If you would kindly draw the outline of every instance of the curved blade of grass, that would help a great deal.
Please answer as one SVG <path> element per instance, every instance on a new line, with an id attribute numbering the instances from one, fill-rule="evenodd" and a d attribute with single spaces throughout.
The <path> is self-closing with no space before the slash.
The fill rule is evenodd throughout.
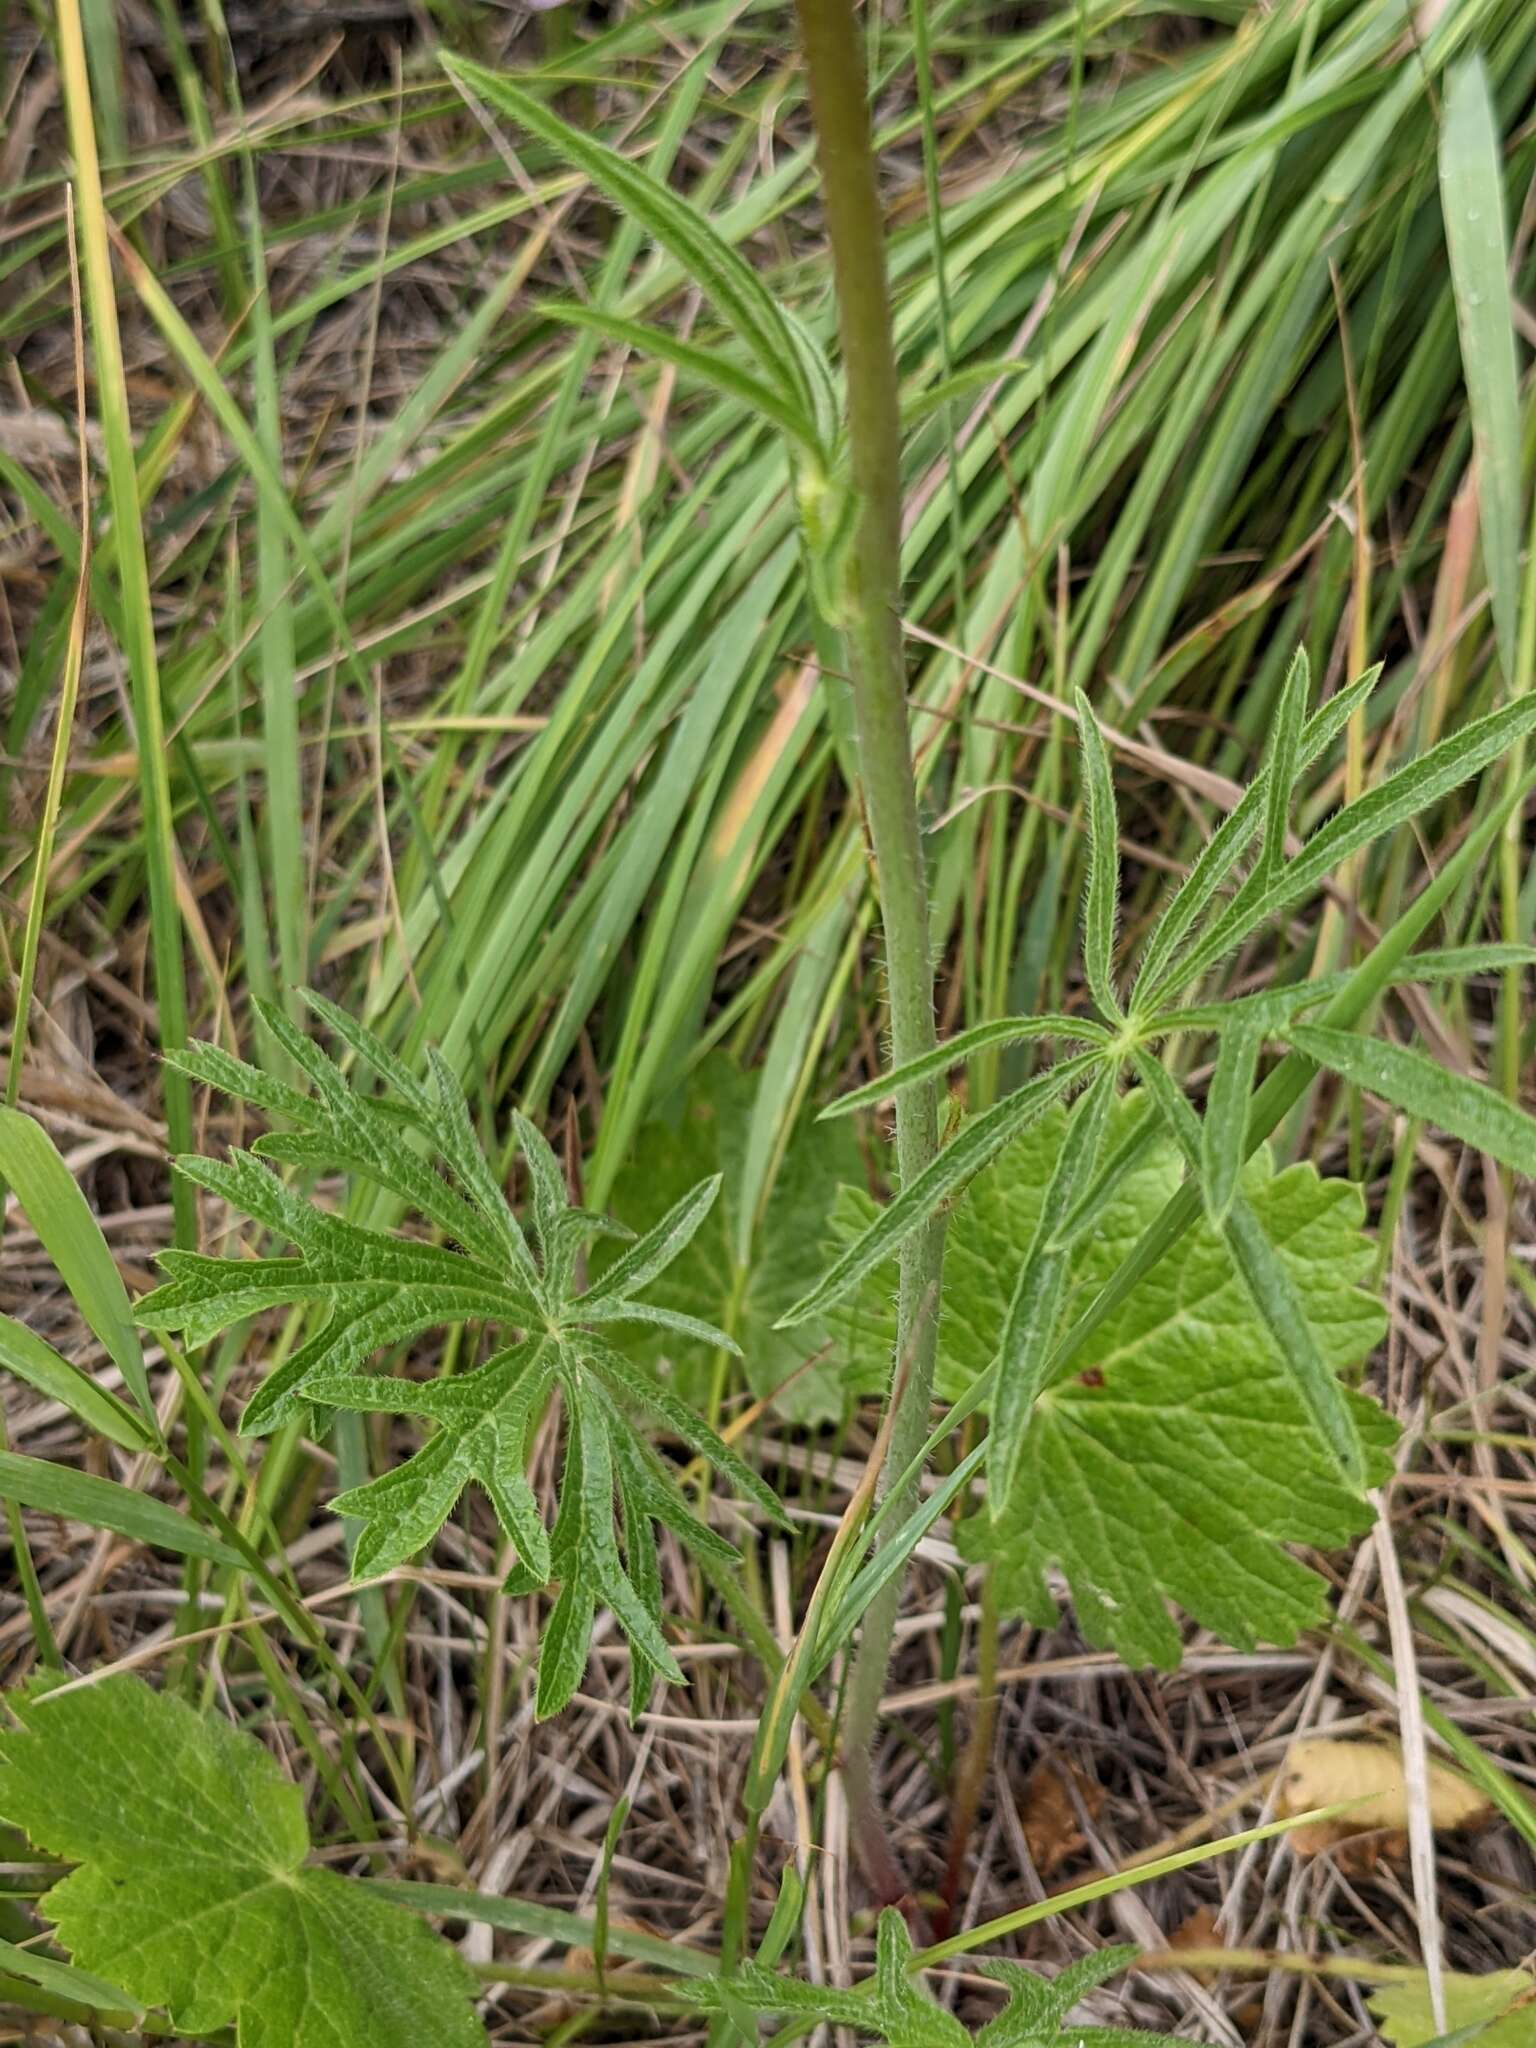
<path id="1" fill-rule="evenodd" d="M 38 1458 L 0 1450 L 0 1496 L 44 1512 L 121 1535 L 137 1543 L 217 1564 L 244 1569 L 245 1560 L 211 1533 L 165 1503 L 126 1486 Z"/>
<path id="2" fill-rule="evenodd" d="M 129 1452 L 141 1452 L 153 1442 L 151 1433 L 123 1403 L 63 1357 L 38 1334 L 9 1315 L 0 1315 L 0 1364 L 49 1399 L 57 1401 L 91 1429 Z"/>
<path id="3" fill-rule="evenodd" d="M 1491 1805 L 1498 1808 L 1531 1848 L 1536 1851 L 1536 1806 L 1520 1783 L 1430 1697 L 1420 1700 L 1424 1718 L 1467 1776 L 1479 1786 Z M 1350 1654 L 1394 1688 L 1400 1676 L 1391 1662 L 1344 1620 L 1335 1619 L 1329 1633 L 1346 1646 Z"/>
<path id="4" fill-rule="evenodd" d="M 925 1969 L 975 1949 L 989 1946 L 1024 1928 L 1161 1876 L 1165 1876 L 1257 1843 L 1281 1837 L 1296 1828 L 1331 1819 L 1350 1811 L 1350 1801 L 1270 1822 L 1095 1879 L 965 1930 L 916 1954 L 911 1967 Z"/>
<path id="5" fill-rule="evenodd" d="M 592 1948 L 596 1930 L 594 1918 L 535 1903 L 467 1890 L 450 1884 L 382 1879 L 364 1880 L 372 1892 L 418 1912 L 456 1921 L 467 1921 L 573 1948 Z M 718 1958 L 690 1946 L 644 1933 L 621 1922 L 610 1922 L 608 1944 L 610 1952 L 683 1976 L 711 1976 L 718 1968 Z"/>
<path id="6" fill-rule="evenodd" d="M 961 398 L 1013 375 L 1025 373 L 1033 367 L 1027 360 L 1016 358 L 995 358 L 972 364 L 945 377 L 924 389 L 904 395 L 901 407 L 901 419 L 904 432 L 909 432 Z"/>
<path id="7" fill-rule="evenodd" d="M 298 560 L 339 643 L 346 666 L 365 698 L 372 695 L 367 671 L 359 655 L 348 621 L 313 543 L 300 518 L 258 432 L 252 428 L 217 367 L 163 285 L 122 236 L 113 234 L 129 281 L 179 363 L 232 442 L 248 470 L 274 537 L 281 535 Z"/>
<path id="8" fill-rule="evenodd" d="M 850 1640 L 865 1610 L 887 1584 L 903 1569 L 919 1544 L 980 1469 L 989 1452 L 985 1438 L 968 1453 L 921 1504 L 882 1543 L 857 1572 L 818 1632 L 815 1653 L 806 1681 L 811 1684 Z M 865 1536 L 874 1534 L 872 1524 Z"/>
<path id="9" fill-rule="evenodd" d="M 791 976 L 760 1067 L 742 1154 L 735 1204 L 734 1257 L 744 1271 L 750 1266 L 754 1236 L 762 1223 L 772 1191 L 797 1126 L 805 1097 L 816 1077 L 825 1036 L 827 988 L 846 944 L 852 912 L 851 892 L 847 892 L 818 917 Z M 862 935 L 863 922 L 855 922 L 853 944 Z"/>
<path id="10" fill-rule="evenodd" d="M 126 1290 L 100 1228 L 70 1170 L 42 1126 L 20 1111 L 0 1108 L 0 1179 L 10 1186 L 85 1319 L 118 1368 L 158 1443 L 158 1426 L 142 1354 Z"/>
<path id="11" fill-rule="evenodd" d="M 1477 467 L 1477 488 L 1483 552 L 1500 661 L 1507 681 L 1515 680 L 1520 544 L 1520 427 L 1518 373 L 1508 265 L 1501 144 L 1487 74 L 1482 59 L 1474 53 L 1453 68 L 1446 88 L 1439 149 L 1440 192 Z"/>
<path id="12" fill-rule="evenodd" d="M 764 417 L 826 468 L 830 461 L 829 453 L 820 445 L 812 419 L 785 399 L 780 391 L 732 363 L 728 357 L 680 340 L 665 329 L 569 301 L 543 303 L 541 311 L 563 324 L 580 328 L 677 368 L 684 375 L 726 394 Z"/>
<path id="13" fill-rule="evenodd" d="M 456 54 L 440 53 L 440 62 L 458 85 L 526 129 L 580 171 L 621 210 L 641 222 L 658 243 L 682 265 L 756 357 L 764 375 L 809 423 L 816 411 L 797 348 L 768 289 L 735 250 L 695 210 L 613 150 L 577 130 L 507 78 Z"/>
<path id="14" fill-rule="evenodd" d="M 18 1978 L 54 1995 L 95 2011 L 115 2016 L 141 2016 L 145 2008 L 121 1990 L 89 1972 L 0 1939 L 0 1974 Z"/>

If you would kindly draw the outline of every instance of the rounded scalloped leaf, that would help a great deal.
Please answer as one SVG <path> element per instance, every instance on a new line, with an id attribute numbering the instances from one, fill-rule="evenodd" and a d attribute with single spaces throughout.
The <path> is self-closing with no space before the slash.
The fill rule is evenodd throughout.
<path id="1" fill-rule="evenodd" d="M 1447 2030 L 1441 2030 L 1434 2017 L 1427 1976 L 1421 1973 L 1410 1981 L 1395 1983 L 1373 1992 L 1369 2002 L 1373 2013 L 1381 2023 L 1383 2040 L 1396 2048 L 1429 2048 L 1436 2040 L 1460 2039 L 1462 2029 L 1475 2029 L 1467 2038 L 1467 2048 L 1527 2048 L 1536 2037 L 1536 1977 L 1526 1970 L 1510 1970 L 1480 1975 L 1446 1973 L 1443 1982 Z"/>
<path id="2" fill-rule="evenodd" d="M 178 2031 L 200 2036 L 235 2022 L 239 2048 L 417 2048 L 428 2039 L 442 2048 L 485 2048 L 486 2036 L 471 2006 L 477 1982 L 455 1950 L 415 1915 L 379 1897 L 365 1882 L 304 1865 L 311 1843 L 299 1792 L 258 1740 L 124 1673 L 79 1689 L 7 1696 L 20 1728 L 0 1733 L 0 1815 L 22 1829 L 35 1846 L 78 1865 L 39 1902 L 75 1963 L 120 1987 L 144 2007 L 165 2009 Z"/>
<path id="3" fill-rule="evenodd" d="M 1215 1229 L 1201 1221 L 1174 1246 L 1042 1395 L 1027 1431 L 1013 1498 L 961 1528 L 962 1549 L 997 1561 L 1005 1603 L 1045 1626 L 1055 1617 L 1046 1574 L 1058 1567 L 1068 1582 L 1084 1635 L 1135 1662 L 1174 1666 L 1181 1652 L 1175 1605 L 1241 1648 L 1260 1640 L 1286 1643 L 1325 1615 L 1324 1585 L 1286 1546 L 1339 1547 L 1369 1525 L 1370 1509 L 1337 1477 L 1337 1469 Z M 951 1219 L 940 1352 L 940 1387 L 952 1399 L 994 1356 L 1018 1263 L 1033 1231 L 1066 1123 L 1059 1110 L 1014 1142 L 970 1191 Z M 1242 1186 L 1291 1275 L 1323 1358 L 1344 1376 L 1360 1365 L 1384 1332 L 1385 1312 L 1359 1285 L 1374 1257 L 1357 1188 L 1298 1165 L 1276 1174 L 1266 1150 L 1246 1165 Z M 1071 1284 L 1080 1307 L 1105 1283 L 1180 1181 L 1171 1145 L 1154 1145 L 1082 1242 Z M 889 1356 L 890 1278 L 879 1273 L 841 1313 L 841 1331 L 864 1377 Z M 1395 1427 L 1372 1400 L 1354 1394 L 1351 1400 L 1373 1473 L 1385 1474 Z M 1138 1112 L 1134 1095 L 1118 1104 L 1107 1147 Z M 844 1191 L 839 1217 L 857 1229 L 862 1200 Z"/>

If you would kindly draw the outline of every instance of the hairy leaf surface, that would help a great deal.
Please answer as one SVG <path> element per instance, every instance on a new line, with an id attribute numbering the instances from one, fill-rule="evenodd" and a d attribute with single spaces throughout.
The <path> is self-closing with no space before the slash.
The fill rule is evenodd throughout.
<path id="1" fill-rule="evenodd" d="M 430 1086 L 416 1078 L 358 1022 L 312 993 L 306 1000 L 392 1092 L 372 1097 L 269 1005 L 260 1012 L 313 1092 L 302 1092 L 208 1045 L 176 1054 L 183 1070 L 299 1128 L 268 1135 L 224 1162 L 182 1157 L 177 1170 L 295 1249 L 297 1256 L 247 1258 L 161 1253 L 166 1282 L 138 1304 L 139 1320 L 198 1341 L 270 1307 L 310 1304 L 326 1312 L 322 1326 L 268 1377 L 247 1408 L 243 1427 L 253 1433 L 313 1407 L 420 1416 L 436 1429 L 404 1463 L 339 1495 L 332 1505 L 364 1525 L 352 1557 L 354 1577 L 390 1570 L 430 1544 L 472 1480 L 484 1491 L 515 1554 L 506 1589 L 523 1594 L 558 1581 L 539 1668 L 536 1705 L 540 1717 L 560 1711 L 580 1684 L 598 1608 L 609 1608 L 631 1645 L 631 1708 L 643 1708 L 654 1676 L 683 1677 L 662 1631 L 661 1571 L 654 1526 L 665 1526 L 717 1567 L 736 1562 L 733 1546 L 688 1510 L 674 1476 L 641 1430 L 652 1422 L 713 1465 L 771 1519 L 783 1519 L 776 1497 L 737 1453 L 660 1378 L 647 1359 L 625 1356 L 611 1342 L 637 1329 L 652 1343 L 735 1350 L 730 1335 L 662 1300 L 636 1299 L 689 1250 L 719 1196 L 720 1176 L 682 1176 L 639 1235 L 570 1203 L 563 1171 L 541 1132 L 517 1111 L 511 1121 L 528 1179 L 528 1236 L 479 1144 L 456 1076 L 434 1056 Z M 308 1199 L 263 1162 L 274 1159 L 308 1166 L 339 1165 L 399 1195 L 450 1243 L 363 1229 Z M 376 1353 L 450 1324 L 493 1327 L 510 1340 L 474 1368 L 424 1382 L 368 1369 Z M 554 1526 L 548 1530 L 525 1472 L 531 1434 L 558 1393 L 566 1428 Z M 586 1293 L 577 1279 L 584 1249 L 620 1238 L 625 1244 Z"/>
<path id="2" fill-rule="evenodd" d="M 1085 1635 L 1138 1663 L 1176 1664 L 1180 1644 L 1169 1601 L 1237 1645 L 1288 1640 L 1324 1615 L 1323 1583 L 1283 1546 L 1340 1546 L 1369 1523 L 1369 1508 L 1344 1485 L 1215 1228 L 1193 1228 L 1102 1324 L 1092 1348 L 1041 1392 L 1021 1444 L 1012 1491 L 961 1530 L 968 1548 L 998 1557 L 1007 1603 L 1047 1625 L 1055 1618 L 1045 1575 L 1055 1565 L 1065 1574 Z M 1056 1108 L 1004 1151 L 952 1215 L 939 1369 L 940 1393 L 952 1400 L 996 1357 L 1022 1248 L 1031 1242 L 1066 1129 L 1066 1112 Z M 1241 1186 L 1295 1285 L 1318 1349 L 1341 1374 L 1364 1359 L 1385 1326 L 1381 1308 L 1356 1286 L 1372 1259 L 1357 1190 L 1303 1166 L 1276 1173 L 1263 1152 L 1248 1163 Z M 1180 1182 L 1174 1147 L 1158 1138 L 1139 1158 L 1074 1247 L 1066 1313 L 1101 1288 Z M 891 1277 L 877 1271 L 836 1318 L 861 1382 L 878 1385 L 892 1335 Z M 1377 1467 L 1392 1429 L 1373 1402 L 1349 1397 L 1371 1461 Z M 834 1222 L 843 1237 L 862 1229 L 873 1205 L 845 1189 Z M 1117 1103 L 1105 1148 L 1120 1144 L 1145 1106 L 1136 1093 Z"/>
<path id="3" fill-rule="evenodd" d="M 703 2008 L 728 2015 L 779 2014 L 790 2020 L 823 2022 L 879 2037 L 893 2048 L 969 2048 L 973 2040 L 982 2048 L 1142 2048 L 1152 2048 L 1170 2037 L 1112 2027 L 1066 2025 L 1069 2013 L 1084 1997 L 1136 1958 L 1134 1947 L 1108 1947 L 1079 1959 L 1049 1979 L 1013 1963 L 998 1961 L 981 1964 L 981 1973 L 1005 1985 L 1008 1995 L 1002 2010 L 974 2036 L 947 2010 L 931 1998 L 912 1971 L 914 1949 L 901 1912 L 887 1907 L 878 1922 L 876 1972 L 870 1981 L 856 1990 L 799 1982 L 750 1961 L 733 1977 L 701 1980 L 686 1987 L 685 1996 Z"/>

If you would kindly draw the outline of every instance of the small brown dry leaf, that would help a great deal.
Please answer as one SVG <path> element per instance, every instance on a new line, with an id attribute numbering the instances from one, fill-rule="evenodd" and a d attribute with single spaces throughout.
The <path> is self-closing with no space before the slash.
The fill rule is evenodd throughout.
<path id="1" fill-rule="evenodd" d="M 1405 1844 L 1408 1813 L 1403 1764 L 1399 1749 L 1385 1742 L 1310 1737 L 1292 1744 L 1278 1787 L 1278 1812 L 1285 1816 L 1346 1801 L 1357 1801 L 1349 1813 L 1291 1831 L 1288 1840 L 1299 1855 L 1312 1855 L 1366 1833 L 1377 1838 L 1371 1844 L 1354 1844 L 1353 1867 L 1369 1868 L 1379 1855 L 1398 1855 Z M 1430 1819 L 1437 1832 L 1465 1828 L 1483 1822 L 1490 1810 L 1482 1796 L 1446 1767 L 1432 1760 L 1429 1766 Z"/>
<path id="2" fill-rule="evenodd" d="M 596 1969 L 596 1956 L 590 1948 L 578 1945 L 572 1947 L 566 1952 L 565 1965 L 574 1972 L 589 1973 Z M 611 1930 L 654 1936 L 656 1930 L 644 1922 L 616 1912 L 610 1916 L 609 1926 Z M 606 1959 L 606 1973 L 618 1974 L 637 1966 L 610 1950 Z"/>
<path id="3" fill-rule="evenodd" d="M 1026 1844 L 1039 1875 L 1045 1879 L 1086 1845 L 1071 1787 L 1090 1819 L 1096 1817 L 1105 1803 L 1104 1788 L 1067 1760 L 1046 1754 L 1037 1761 L 1023 1783 L 1020 1812 Z"/>
<path id="4" fill-rule="evenodd" d="M 1222 1949 L 1227 1945 L 1217 1927 L 1218 1915 L 1216 1909 L 1207 1904 L 1196 1907 L 1168 1936 L 1167 1945 L 1170 1951 Z M 1210 1981 L 1216 1973 L 1208 1967 L 1191 1969 L 1190 1974 L 1203 1981 Z"/>

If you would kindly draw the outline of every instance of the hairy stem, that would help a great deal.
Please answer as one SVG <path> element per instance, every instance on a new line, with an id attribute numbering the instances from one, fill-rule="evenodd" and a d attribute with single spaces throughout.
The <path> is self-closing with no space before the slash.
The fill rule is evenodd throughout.
<path id="1" fill-rule="evenodd" d="M 886 955 L 893 1059 L 900 1065 L 936 1043 L 927 890 L 913 771 L 899 610 L 901 520 L 899 403 L 885 263 L 884 226 L 877 189 L 862 51 L 853 0 L 797 0 L 798 26 L 807 65 L 833 267 L 846 386 L 851 481 L 857 503 L 847 589 L 846 651 L 852 686 L 863 802 L 874 858 Z M 944 1228 L 942 1217 L 908 1240 L 901 1256 L 894 1386 L 897 1406 L 886 1470 L 900 1474 L 917 1454 L 927 1434 L 936 1344 Z M 900 1598 L 899 1579 L 879 1595 L 867 1612 L 850 1682 L 843 1746 L 855 1840 L 876 1890 L 902 1889 L 873 1794 L 869 1756 Z M 938 1147 L 937 1088 L 905 1090 L 896 1103 L 896 1156 L 899 1181 L 905 1185 L 929 1163 Z"/>

